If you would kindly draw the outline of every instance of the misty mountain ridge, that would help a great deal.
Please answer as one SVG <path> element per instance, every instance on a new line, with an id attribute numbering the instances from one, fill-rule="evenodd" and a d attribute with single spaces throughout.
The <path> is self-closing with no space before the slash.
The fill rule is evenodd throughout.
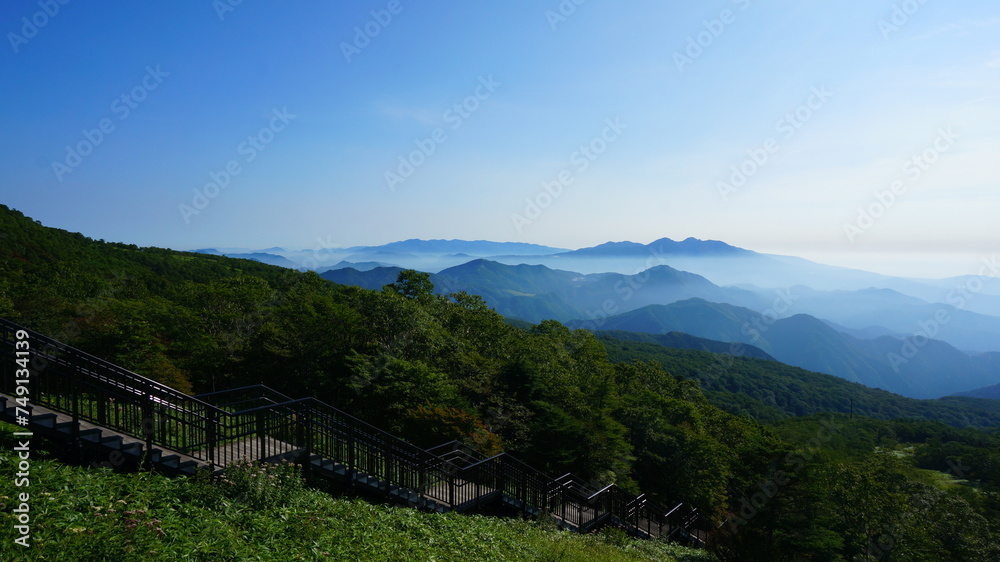
<path id="1" fill-rule="evenodd" d="M 339 263 L 360 264 L 377 263 L 387 267 L 400 267 L 435 273 L 481 258 L 509 265 L 545 265 L 553 269 L 592 274 L 610 272 L 633 276 L 658 265 L 667 265 L 675 269 L 700 275 L 720 286 L 752 286 L 762 288 L 786 288 L 800 285 L 819 291 L 887 289 L 931 303 L 947 303 L 961 310 L 1000 317 L 1000 265 L 984 264 L 984 275 L 956 277 L 945 279 L 914 279 L 888 276 L 860 270 L 827 265 L 792 256 L 759 253 L 714 240 L 702 240 L 690 237 L 679 242 L 665 237 L 647 244 L 626 241 L 605 243 L 590 247 L 568 250 L 535 244 L 510 242 L 411 239 L 377 246 L 329 247 L 329 243 L 321 241 L 317 248 L 276 252 L 298 265 L 298 269 L 311 269 L 320 272 L 340 267 Z M 206 253 L 236 254 L 272 253 L 265 251 L 227 249 L 200 250 Z M 844 324 L 845 319 L 829 318 Z M 864 328 L 850 322 L 852 328 Z M 823 315 L 818 310 L 809 313 Z"/>
<path id="2" fill-rule="evenodd" d="M 666 305 L 652 305 L 605 319 L 598 324 L 600 330 L 639 332 L 662 334 L 677 331 L 702 338 L 754 345 L 781 362 L 813 371 L 830 374 L 875 388 L 880 388 L 914 398 L 932 398 L 1000 382 L 996 362 L 1000 354 L 986 353 L 971 356 L 942 341 L 930 339 L 911 355 L 905 348 L 906 341 L 889 336 L 866 340 L 837 331 L 821 320 L 806 314 L 800 314 L 768 322 L 753 310 L 697 299 L 691 299 Z M 574 321 L 566 324 L 572 327 L 589 327 L 593 321 Z"/>
<path id="3" fill-rule="evenodd" d="M 418 239 L 409 239 L 402 241 L 394 242 L 378 246 L 359 246 L 346 249 L 354 253 L 361 253 L 373 251 L 385 251 L 399 253 L 430 254 L 435 255 L 463 255 L 479 257 L 484 257 L 505 254 L 544 255 L 557 254 L 569 250 L 530 243 L 506 242 L 495 242 L 482 240 L 470 241 L 454 239 L 449 240 L 437 239 L 426 240 Z"/>
<path id="4" fill-rule="evenodd" d="M 1000 384 L 998 384 L 966 392 L 958 393 L 955 395 L 976 398 L 982 398 L 1000 400 Z"/>
<path id="5" fill-rule="evenodd" d="M 439 293 L 465 292 L 478 295 L 504 316 L 533 323 L 549 319 L 594 330 L 620 330 L 661 334 L 677 331 L 712 340 L 755 345 L 782 362 L 915 397 L 941 396 L 1000 383 L 1000 371 L 988 358 L 1000 345 L 1000 296 L 992 294 L 992 280 L 983 281 L 981 293 L 957 292 L 956 282 L 974 286 L 975 277 L 928 280 L 906 279 L 821 264 L 795 257 L 763 254 L 711 240 L 662 238 L 648 244 L 618 241 L 570 251 L 533 244 L 411 239 L 378 246 L 364 246 L 289 255 L 290 262 L 307 255 L 325 262 L 321 276 L 334 282 L 377 289 L 393 281 L 401 269 L 410 268 L 428 272 Z M 907 341 L 922 342 L 913 357 L 902 356 Z M 684 306 L 697 308 L 697 318 L 685 317 Z"/>
<path id="6" fill-rule="evenodd" d="M 995 351 L 1000 340 L 1000 318 L 959 309 L 944 303 L 930 303 L 891 289 L 871 288 L 856 290 L 819 291 L 802 285 L 780 290 L 760 289 L 749 285 L 720 287 L 702 276 L 663 265 L 657 265 L 635 275 L 612 273 L 587 274 L 529 264 L 509 265 L 479 258 L 431 275 L 441 293 L 464 291 L 481 296 L 502 315 L 530 322 L 539 322 L 546 319 L 592 321 L 627 312 L 652 304 L 667 304 L 695 297 L 746 308 L 777 318 L 803 313 L 828 321 L 838 330 L 863 339 L 886 335 L 909 337 L 921 334 L 947 342 L 959 349 L 969 352 Z M 367 288 L 379 288 L 374 283 L 355 277 L 353 282 Z M 948 321 L 939 324 L 932 319 L 942 313 Z M 325 278 L 341 283 L 337 276 L 323 274 Z M 382 279 L 382 275 L 375 271 L 372 276 Z"/>
<path id="7" fill-rule="evenodd" d="M 270 265 L 274 265 L 294 269 L 299 268 L 297 264 L 284 256 L 272 253 L 268 253 L 264 251 L 240 253 L 225 253 L 216 249 L 205 249 L 201 250 L 196 250 L 193 252 L 211 255 L 217 255 L 231 258 L 242 259 L 247 259 Z M 278 247 L 277 250 L 282 250 Z"/>
<path id="8" fill-rule="evenodd" d="M 957 310 L 948 324 L 939 326 L 911 357 L 906 338 L 912 338 L 919 323 L 908 324 L 912 317 L 934 318 L 934 312 L 948 309 L 947 305 L 933 305 L 890 289 L 869 288 L 856 291 L 817 291 L 801 285 L 782 291 L 717 286 L 702 276 L 660 265 L 633 276 L 614 273 L 586 274 L 527 264 L 513 266 L 479 258 L 430 276 L 439 294 L 463 291 L 478 295 L 504 316 L 533 323 L 555 318 L 571 327 L 599 331 L 614 330 L 655 334 L 679 332 L 710 340 L 753 345 L 785 363 L 914 397 L 936 397 L 1000 382 L 1000 368 L 991 367 L 988 354 L 977 353 L 965 336 L 985 345 L 999 340 L 993 334 L 1000 329 L 1000 319 Z M 376 289 L 392 281 L 399 268 L 377 268 L 367 272 L 343 270 L 323 273 L 324 279 Z M 846 325 L 810 313 L 814 309 L 853 323 Z M 867 308 L 882 305 L 879 314 L 865 316 Z"/>

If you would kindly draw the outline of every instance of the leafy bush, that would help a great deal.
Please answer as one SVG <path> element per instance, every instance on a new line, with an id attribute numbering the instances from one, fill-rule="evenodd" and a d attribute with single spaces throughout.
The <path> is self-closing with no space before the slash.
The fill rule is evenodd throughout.
<path id="1" fill-rule="evenodd" d="M 244 459 L 228 466 L 218 482 L 226 497 L 256 510 L 272 509 L 291 505 L 299 496 L 304 487 L 304 481 L 301 474 L 301 465 L 290 464 L 286 459 L 279 464 L 261 463 Z"/>

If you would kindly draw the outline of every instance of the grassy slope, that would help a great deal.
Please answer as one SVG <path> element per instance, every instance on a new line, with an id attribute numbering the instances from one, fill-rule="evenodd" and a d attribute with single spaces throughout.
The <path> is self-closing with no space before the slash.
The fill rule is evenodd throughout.
<path id="1" fill-rule="evenodd" d="M 120 475 L 107 470 L 68 466 L 48 457 L 38 439 L 33 445 L 30 488 L 14 488 L 15 461 L 11 433 L 16 427 L 0 423 L 0 475 L 0 497 L 4 532 L 0 533 L 0 559 L 7 560 L 258 560 L 657 560 L 714 560 L 709 554 L 654 541 L 633 541 L 616 532 L 585 536 L 546 528 L 541 523 L 476 516 L 427 514 L 410 509 L 373 505 L 356 499 L 339 499 L 304 487 L 289 467 L 250 472 L 251 476 L 227 483 L 168 478 L 146 473 Z M 13 513 L 17 493 L 30 492 L 32 546 L 29 550 L 14 544 Z"/>

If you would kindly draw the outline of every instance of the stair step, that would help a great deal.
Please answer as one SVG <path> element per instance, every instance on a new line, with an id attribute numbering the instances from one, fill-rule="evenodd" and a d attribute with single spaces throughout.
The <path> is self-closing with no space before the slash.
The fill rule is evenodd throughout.
<path id="1" fill-rule="evenodd" d="M 0 412 L 0 416 L 1 414 L 5 419 L 12 420 L 15 418 L 15 410 L 13 406 L 7 407 L 9 406 L 5 406 Z"/>
<path id="2" fill-rule="evenodd" d="M 99 443 L 101 438 L 102 432 L 100 429 L 94 428 L 90 428 L 92 429 L 81 430 L 79 434 L 79 439 L 95 443 Z"/>
<path id="3" fill-rule="evenodd" d="M 311 455 L 308 461 L 312 466 L 322 470 L 333 471 L 338 466 L 344 466 L 332 460 L 321 457 L 317 455 Z"/>
<path id="4" fill-rule="evenodd" d="M 57 423 L 54 428 L 58 432 L 68 435 L 72 434 L 74 426 L 75 426 L 74 422 L 70 421 L 68 422 Z"/>
<path id="5" fill-rule="evenodd" d="M 56 414 L 52 413 L 48 413 L 30 417 L 32 422 L 33 423 L 45 427 L 50 428 L 54 428 L 56 423 Z"/>
<path id="6" fill-rule="evenodd" d="M 364 475 L 366 476 L 359 476 L 358 482 L 372 487 L 376 487 L 382 482 L 376 478 L 372 476 Z"/>
<path id="7" fill-rule="evenodd" d="M 180 464 L 180 457 L 175 454 L 170 454 L 172 455 L 163 456 L 158 460 L 159 464 L 172 468 L 178 468 Z"/>
<path id="8" fill-rule="evenodd" d="M 419 494 L 411 490 L 393 485 L 390 485 L 388 493 L 391 495 L 405 499 L 411 499 L 419 496 Z"/>
<path id="9" fill-rule="evenodd" d="M 114 449 L 121 449 L 123 442 L 123 437 L 119 435 L 112 435 L 101 439 L 100 443 L 105 446 L 110 447 Z"/>
<path id="10" fill-rule="evenodd" d="M 125 454 L 137 456 L 141 455 L 144 448 L 142 444 L 135 442 L 125 444 L 121 447 L 121 451 Z"/>

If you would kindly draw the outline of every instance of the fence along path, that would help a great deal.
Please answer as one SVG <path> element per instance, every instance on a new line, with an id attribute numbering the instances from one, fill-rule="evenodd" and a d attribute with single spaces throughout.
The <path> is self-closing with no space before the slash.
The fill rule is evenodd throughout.
<path id="1" fill-rule="evenodd" d="M 245 460 L 273 462 L 286 458 L 301 461 L 308 475 L 339 481 L 365 494 L 428 511 L 480 511 L 553 518 L 559 526 L 583 533 L 607 525 L 616 525 L 641 538 L 664 537 L 693 546 L 703 546 L 709 529 L 707 520 L 696 511 L 680 504 L 668 509 L 642 495 L 636 497 L 613 485 L 596 491 L 570 473 L 554 479 L 503 452 L 490 458 L 456 441 L 425 450 L 314 398 L 294 399 L 261 385 L 191 396 L 0 318 L 0 349 L 3 363 L 0 390 L 0 418 L 12 422 L 26 410 L 31 413 L 27 428 L 75 451 L 105 454 L 117 465 L 128 463 L 173 474 L 193 474 L 199 468 L 220 472 L 228 465 Z M 30 377 L 17 376 L 15 343 L 28 340 L 31 362 Z M 15 401 L 19 385 L 27 389 L 27 408 L 23 408 Z"/>

